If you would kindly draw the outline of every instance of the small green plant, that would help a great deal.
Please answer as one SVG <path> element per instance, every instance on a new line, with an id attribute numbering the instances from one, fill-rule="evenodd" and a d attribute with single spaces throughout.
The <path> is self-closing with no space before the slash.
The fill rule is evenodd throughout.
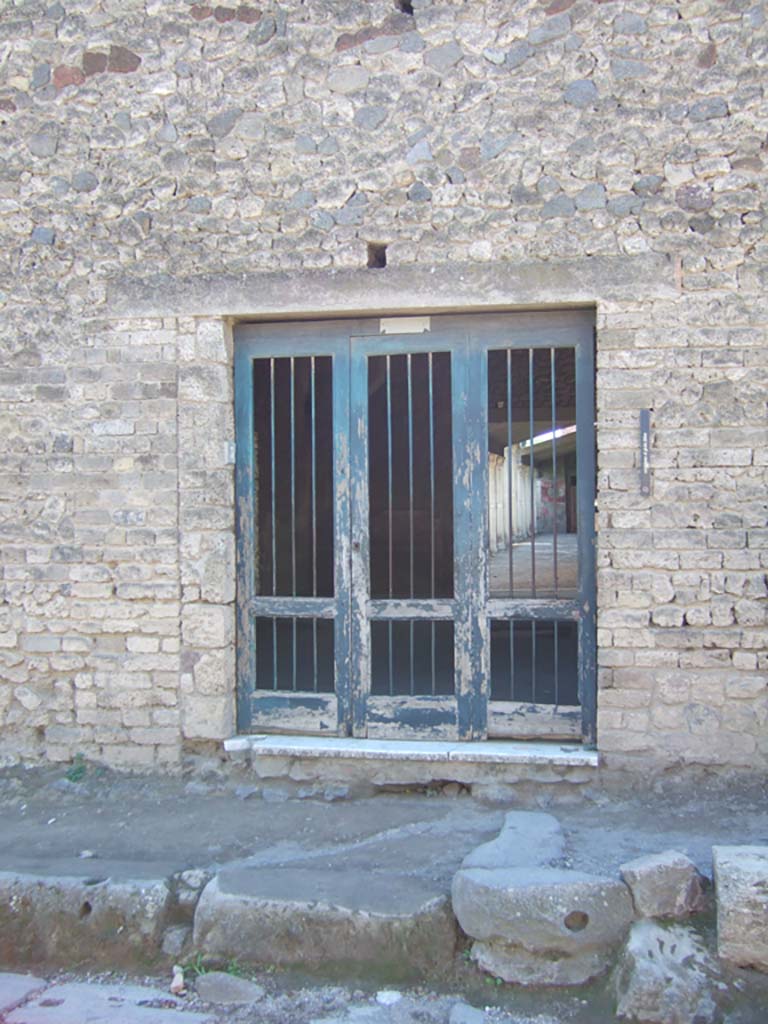
<path id="1" fill-rule="evenodd" d="M 65 772 L 65 776 L 66 780 L 72 783 L 80 782 L 85 776 L 87 772 L 87 765 L 83 754 L 77 753 L 74 757 L 72 763 Z"/>
<path id="2" fill-rule="evenodd" d="M 229 974 L 235 977 L 245 978 L 249 975 L 236 958 L 231 958 L 225 965 L 223 969 L 225 973 Z"/>
<path id="3" fill-rule="evenodd" d="M 185 974 L 190 973 L 197 977 L 208 973 L 209 969 L 204 962 L 203 953 L 197 953 L 194 958 L 183 965 L 184 972 Z"/>

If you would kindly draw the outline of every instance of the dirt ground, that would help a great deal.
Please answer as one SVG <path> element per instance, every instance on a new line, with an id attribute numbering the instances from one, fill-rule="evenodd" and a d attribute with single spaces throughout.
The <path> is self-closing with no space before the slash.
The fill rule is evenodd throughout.
<path id="1" fill-rule="evenodd" d="M 33 874 L 157 878 L 191 867 L 216 868 L 234 860 L 288 864 L 308 860 L 359 868 L 369 856 L 379 867 L 389 859 L 392 872 L 422 872 L 432 884 L 447 887 L 461 859 L 470 848 L 496 835 L 509 805 L 484 805 L 457 787 L 346 799 L 338 788 L 312 792 L 278 783 L 263 786 L 244 770 L 200 761 L 192 772 L 178 778 L 124 774 L 89 765 L 0 769 L 0 870 Z M 567 836 L 564 866 L 615 876 L 621 863 L 640 854 L 677 848 L 692 857 L 703 872 L 710 875 L 713 844 L 768 844 L 768 798 L 761 780 L 736 785 L 713 778 L 650 784 L 645 779 L 592 788 L 577 805 L 552 809 Z M 454 977 L 426 988 L 403 989 L 403 998 L 387 1009 L 375 1001 L 382 979 L 309 977 L 285 972 L 249 971 L 268 993 L 257 1009 L 216 1009 L 216 1020 L 226 1024 L 309 1024 L 320 1021 L 446 1024 L 457 999 L 485 1009 L 488 1024 L 609 1024 L 613 1019 L 610 994 L 604 980 L 574 991 L 530 991 L 495 983 L 461 961 Z M 768 982 L 762 1006 L 744 1006 L 728 1018 L 729 1024 L 761 1024 L 768 1012 Z M 45 977 L 109 982 L 115 977 L 80 973 Z M 147 984 L 167 985 L 169 978 L 144 978 Z M 192 983 L 188 1006 L 199 1010 Z"/>
<path id="2" fill-rule="evenodd" d="M 156 877 L 179 868 L 212 866 L 247 857 L 282 843 L 287 858 L 294 849 L 327 849 L 330 858 L 337 847 L 355 845 L 393 829 L 419 834 L 419 823 L 449 816 L 455 830 L 488 839 L 499 830 L 503 813 L 514 805 L 484 805 L 463 792 L 449 796 L 440 791 L 385 793 L 363 799 L 342 799 L 335 789 L 313 793 L 278 783 L 262 786 L 244 771 L 205 765 L 186 777 L 132 775 L 89 765 L 74 773 L 70 766 L 0 769 L 0 870 L 92 874 L 94 865 L 83 864 L 83 850 L 134 877 Z M 592 787 L 580 803 L 550 811 L 559 819 L 567 839 L 567 866 L 596 873 L 615 874 L 620 864 L 634 856 L 674 848 L 688 854 L 706 875 L 711 873 L 711 846 L 718 844 L 768 844 L 768 791 L 760 779 L 748 784 L 713 778 L 652 784 L 642 778 L 605 789 Z"/>

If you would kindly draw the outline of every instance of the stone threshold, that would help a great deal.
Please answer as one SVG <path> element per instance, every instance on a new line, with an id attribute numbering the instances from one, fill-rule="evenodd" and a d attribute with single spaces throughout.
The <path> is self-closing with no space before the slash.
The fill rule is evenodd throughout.
<path id="1" fill-rule="evenodd" d="M 447 762 L 467 764 L 537 765 L 572 767 L 599 767 L 598 751 L 578 745 L 547 741 L 494 740 L 470 742 L 386 740 L 265 734 L 236 735 L 224 741 L 224 749 L 229 753 L 248 753 L 252 756 L 313 758 L 415 762 Z"/>

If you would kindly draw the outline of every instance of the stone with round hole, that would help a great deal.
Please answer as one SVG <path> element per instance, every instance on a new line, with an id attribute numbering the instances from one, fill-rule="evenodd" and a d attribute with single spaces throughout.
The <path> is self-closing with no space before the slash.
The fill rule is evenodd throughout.
<path id="1" fill-rule="evenodd" d="M 455 876 L 452 890 L 453 910 L 462 928 L 469 936 L 484 943 L 497 942 L 519 947 L 531 954 L 572 956 L 611 950 L 623 941 L 634 917 L 632 901 L 626 885 L 619 880 L 550 867 L 526 868 L 462 869 Z"/>

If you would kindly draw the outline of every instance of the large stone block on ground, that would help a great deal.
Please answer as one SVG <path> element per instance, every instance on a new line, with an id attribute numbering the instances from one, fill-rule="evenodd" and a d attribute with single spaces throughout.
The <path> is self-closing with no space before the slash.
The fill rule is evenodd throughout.
<path id="1" fill-rule="evenodd" d="M 556 818 L 547 813 L 528 811 L 513 811 L 506 814 L 504 824 L 497 838 L 478 847 L 469 853 L 462 863 L 462 868 L 520 868 L 546 865 L 564 856 L 565 842 L 561 827 Z"/>
<path id="2" fill-rule="evenodd" d="M 452 890 L 453 910 L 463 930 L 476 941 L 472 953 L 480 966 L 505 980 L 522 984 L 579 984 L 600 973 L 607 967 L 613 951 L 623 940 L 634 917 L 629 891 L 622 882 L 579 872 L 543 867 L 504 869 L 463 868 L 455 875 Z"/>
<path id="3" fill-rule="evenodd" d="M 671 850 L 660 853 L 641 857 L 621 865 L 620 872 L 631 893 L 637 916 L 652 918 L 680 918 L 704 910 L 706 905 L 705 880 L 691 860 L 681 852 Z"/>
<path id="4" fill-rule="evenodd" d="M 720 1018 L 720 1005 L 726 993 L 726 987 L 719 977 L 717 965 L 692 930 L 678 924 L 663 926 L 653 921 L 645 920 L 634 923 L 624 950 L 614 972 L 613 981 L 617 1002 L 617 1017 L 647 1024 L 709 1024 Z"/>
<path id="5" fill-rule="evenodd" d="M 47 984 L 45 980 L 28 974 L 0 973 L 0 1020 L 4 1013 L 8 1012 L 30 997 L 34 993 L 44 989 Z"/>
<path id="6" fill-rule="evenodd" d="M 0 872 L 0 962 L 7 964 L 39 963 L 103 965 L 113 967 L 137 965 L 145 966 L 160 954 L 161 941 L 171 902 L 171 894 L 165 882 L 160 880 L 114 881 L 107 879 L 87 879 L 68 877 L 41 877 Z"/>
<path id="7" fill-rule="evenodd" d="M 207 885 L 197 905 L 194 922 L 194 945 L 202 954 L 282 966 L 301 965 L 305 967 L 352 966 L 375 967 L 379 972 L 406 977 L 450 969 L 455 949 L 456 928 L 448 897 L 440 888 L 413 877 L 362 869 L 278 868 L 262 867 L 226 867 Z"/>
<path id="8" fill-rule="evenodd" d="M 496 977 L 508 982 L 525 986 L 569 986 L 583 984 L 604 972 L 609 966 L 610 958 L 606 952 L 592 951 L 571 956 L 532 953 L 522 948 L 499 941 L 487 942 L 478 941 L 472 945 L 471 956 L 481 969 Z"/>
<path id="9" fill-rule="evenodd" d="M 714 846 L 713 851 L 714 877 L 716 894 L 718 950 L 720 957 L 738 966 L 751 967 L 768 972 L 768 846 Z"/>
<path id="10" fill-rule="evenodd" d="M 10 1013 L 3 1020 L 9 1024 L 73 1024 L 83 1022 L 90 1024 L 217 1024 L 212 1014 L 188 1011 L 182 1001 L 171 996 L 167 990 L 130 984 L 97 984 L 77 982 L 53 985 L 33 997 L 21 1008 Z"/>

